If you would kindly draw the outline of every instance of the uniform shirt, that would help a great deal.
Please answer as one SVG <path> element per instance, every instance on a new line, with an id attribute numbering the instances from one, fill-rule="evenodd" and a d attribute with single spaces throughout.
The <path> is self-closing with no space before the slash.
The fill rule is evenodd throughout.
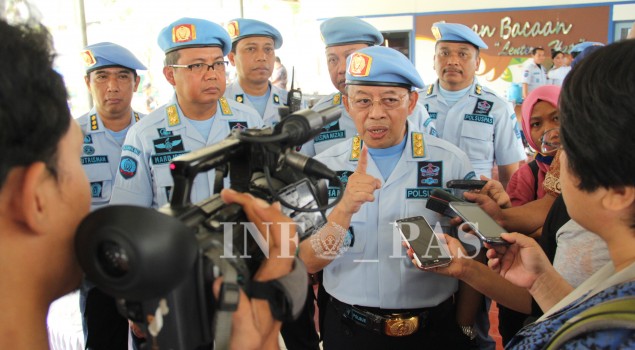
<path id="1" fill-rule="evenodd" d="M 304 144 L 299 152 L 310 156 L 314 156 L 343 141 L 351 138 L 357 134 L 357 130 L 353 120 L 346 110 L 342 100 L 342 94 L 337 92 L 323 98 L 312 107 L 313 110 L 319 111 L 335 105 L 339 106 L 341 110 L 341 117 L 337 120 L 329 125 L 324 127 L 321 133 L 312 140 Z M 418 103 L 409 118 L 413 123 L 426 133 L 437 137 L 437 134 L 434 122 L 420 103 Z"/>
<path id="2" fill-rule="evenodd" d="M 457 146 L 466 153 L 477 175 L 484 175 L 491 178 L 494 159 L 498 165 L 505 165 L 514 163 L 526 158 L 522 147 L 520 131 L 514 111 L 508 102 L 501 98 L 489 89 L 478 84 L 476 79 L 466 94 L 450 108 L 439 92 L 438 80 L 434 85 L 429 85 L 422 101 L 430 116 L 435 122 L 439 137 Z"/>
<path id="3" fill-rule="evenodd" d="M 271 91 L 269 100 L 266 107 L 265 112 L 261 119 L 263 120 L 265 126 L 272 126 L 278 123 L 280 119 L 278 108 L 287 105 L 287 98 L 288 92 L 275 86 L 269 84 Z M 237 80 L 227 86 L 224 96 L 229 100 L 233 100 L 256 110 Z"/>
<path id="4" fill-rule="evenodd" d="M 570 72 L 571 68 L 570 66 L 562 66 L 557 68 L 551 69 L 548 73 L 548 79 L 549 84 L 560 86 L 562 86 L 564 79 L 569 72 Z"/>
<path id="5" fill-rule="evenodd" d="M 83 154 L 81 158 L 83 167 L 89 180 L 91 188 L 91 211 L 109 204 L 120 160 L 122 145 L 116 141 L 114 137 L 108 132 L 95 108 L 94 107 L 90 112 L 76 119 L 84 134 Z M 140 120 L 144 115 L 133 111 L 131 114 L 131 126 Z"/>
<path id="6" fill-rule="evenodd" d="M 169 168 L 170 161 L 177 156 L 214 144 L 226 138 L 233 128 L 258 128 L 262 126 L 262 118 L 252 109 L 222 97 L 218 102 L 217 111 L 214 117 L 209 138 L 205 141 L 199 132 L 181 112 L 175 97 L 169 103 L 160 107 L 130 129 L 123 146 L 119 168 L 112 197 L 111 204 L 127 204 L 157 208 L 167 203 L 174 183 Z M 191 192 L 191 199 L 194 204 L 213 195 L 215 172 L 211 170 L 205 173 L 197 174 Z"/>
<path id="7" fill-rule="evenodd" d="M 358 212 L 352 216 L 347 241 L 351 242 L 349 248 L 340 256 L 324 268 L 324 286 L 327 292 L 337 299 L 349 304 L 393 309 L 433 307 L 437 305 L 452 295 L 459 287 L 456 279 L 417 269 L 408 258 L 401 244 L 401 238 L 394 225 L 395 220 L 423 214 L 433 227 L 439 222 L 444 226 L 448 223 L 446 218 L 426 208 L 426 203 L 432 189 L 441 187 L 450 179 L 470 179 L 475 177 L 468 159 L 461 150 L 445 141 L 419 132 L 409 121 L 406 145 L 401 157 L 387 180 L 383 181 L 381 189 L 375 191 L 375 201 L 363 204 Z M 357 160 L 351 159 L 353 146 L 359 139 L 353 138 L 319 154 L 316 158 L 335 171 L 344 183 L 357 167 Z M 369 156 L 367 173 L 379 179 L 383 178 L 373 159 Z M 418 139 L 423 141 L 422 153 L 417 153 L 412 144 Z M 338 195 L 339 189 L 329 188 L 329 196 L 331 200 Z"/>
<path id="8" fill-rule="evenodd" d="M 529 59 L 526 63 L 523 68 L 523 78 L 522 83 L 528 84 L 528 94 L 536 88 L 540 86 L 548 84 L 547 79 L 547 74 L 543 64 L 539 66 L 535 63 L 533 59 Z"/>

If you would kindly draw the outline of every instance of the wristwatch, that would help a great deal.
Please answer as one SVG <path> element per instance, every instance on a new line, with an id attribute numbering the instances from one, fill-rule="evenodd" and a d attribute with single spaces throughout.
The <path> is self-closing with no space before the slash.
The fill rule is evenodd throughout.
<path id="1" fill-rule="evenodd" d="M 461 330 L 464 335 L 468 337 L 470 341 L 475 339 L 477 335 L 477 334 L 476 330 L 474 326 L 470 326 L 460 325 Z"/>

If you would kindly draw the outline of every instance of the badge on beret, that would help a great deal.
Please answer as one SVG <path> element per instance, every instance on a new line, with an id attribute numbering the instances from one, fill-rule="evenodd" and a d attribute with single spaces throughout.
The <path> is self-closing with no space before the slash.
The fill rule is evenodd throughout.
<path id="1" fill-rule="evenodd" d="M 230 21 L 227 26 L 227 30 L 231 38 L 233 39 L 240 35 L 239 25 L 237 21 Z"/>
<path id="2" fill-rule="evenodd" d="M 86 50 L 81 53 L 82 60 L 83 60 L 86 67 L 91 67 L 95 65 L 97 63 L 95 58 L 91 50 Z"/>
<path id="3" fill-rule="evenodd" d="M 372 62 L 372 57 L 365 54 L 356 52 L 351 58 L 349 69 L 349 74 L 355 77 L 364 77 L 369 76 Z"/>
<path id="4" fill-rule="evenodd" d="M 434 25 L 431 29 L 433 35 L 437 41 L 441 39 L 442 36 L 441 35 L 439 28 L 435 26 Z"/>
<path id="5" fill-rule="evenodd" d="M 196 39 L 196 29 L 194 25 L 190 24 L 181 24 L 174 27 L 172 31 L 172 41 L 175 43 L 186 42 L 191 41 Z"/>

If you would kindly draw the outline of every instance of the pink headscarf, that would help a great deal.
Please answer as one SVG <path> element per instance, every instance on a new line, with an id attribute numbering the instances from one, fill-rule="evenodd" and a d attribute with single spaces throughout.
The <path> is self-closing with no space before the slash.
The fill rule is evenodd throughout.
<path id="1" fill-rule="evenodd" d="M 532 91 L 523 102 L 521 107 L 522 121 L 522 126 L 523 132 L 528 143 L 535 151 L 540 151 L 540 147 L 534 143 L 531 137 L 531 132 L 530 121 L 534 106 L 540 101 L 544 101 L 549 103 L 558 109 L 558 103 L 561 87 L 553 85 L 543 85 Z"/>

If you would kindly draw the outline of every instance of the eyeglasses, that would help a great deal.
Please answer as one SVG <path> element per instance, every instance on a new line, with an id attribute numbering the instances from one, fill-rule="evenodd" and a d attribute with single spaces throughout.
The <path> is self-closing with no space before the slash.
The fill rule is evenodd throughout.
<path id="1" fill-rule="evenodd" d="M 399 96 L 385 97 L 375 100 L 368 98 L 364 98 L 352 99 L 352 103 L 355 108 L 359 110 L 367 110 L 371 108 L 377 101 L 383 110 L 390 110 L 395 109 L 401 106 L 401 103 L 407 94 Z"/>
<path id="2" fill-rule="evenodd" d="M 198 74 L 206 72 L 210 70 L 210 69 L 217 72 L 224 72 L 229 62 L 227 61 L 216 61 L 211 64 L 201 63 L 196 63 L 188 65 L 180 65 L 176 64 L 172 65 L 168 65 L 169 67 L 178 68 L 186 68 L 194 73 Z"/>

